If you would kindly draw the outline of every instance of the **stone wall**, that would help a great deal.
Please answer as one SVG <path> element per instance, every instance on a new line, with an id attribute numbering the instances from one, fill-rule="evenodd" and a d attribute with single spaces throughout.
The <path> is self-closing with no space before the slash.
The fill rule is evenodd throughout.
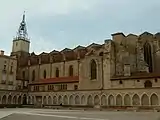
<path id="1" fill-rule="evenodd" d="M 32 103 L 36 104 L 36 96 L 41 96 L 41 104 L 48 105 L 60 105 L 61 103 L 64 105 L 84 105 L 89 106 L 87 105 L 93 106 L 97 105 L 106 106 L 159 106 L 160 104 L 160 94 L 159 89 L 119 89 L 115 90 L 111 90 L 95 91 L 80 91 L 74 92 L 76 91 L 60 92 L 50 93 L 46 92 L 40 93 L 29 93 L 28 99 L 29 103 Z"/>

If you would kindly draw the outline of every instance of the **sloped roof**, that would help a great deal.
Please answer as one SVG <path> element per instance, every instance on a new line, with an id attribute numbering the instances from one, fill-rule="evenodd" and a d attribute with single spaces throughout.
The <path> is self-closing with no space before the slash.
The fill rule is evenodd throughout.
<path id="1" fill-rule="evenodd" d="M 33 52 L 29 55 L 33 56 L 37 55 Z"/>
<path id="2" fill-rule="evenodd" d="M 40 55 L 44 55 L 49 54 L 45 52 L 41 52 L 43 53 L 40 53 Z"/>
<path id="3" fill-rule="evenodd" d="M 154 35 L 156 36 L 160 36 L 160 32 L 159 32 Z"/>
<path id="4" fill-rule="evenodd" d="M 60 51 L 54 50 L 49 53 L 58 53 Z"/>
<path id="5" fill-rule="evenodd" d="M 76 47 L 72 50 L 84 49 L 85 49 L 85 47 L 80 45 Z"/>
<path id="6" fill-rule="evenodd" d="M 89 45 L 88 44 L 87 48 L 90 47 L 99 46 L 100 44 L 93 43 Z"/>
<path id="7" fill-rule="evenodd" d="M 52 84 L 65 83 L 69 83 L 78 82 L 79 80 L 79 76 L 75 76 L 71 77 L 61 77 L 53 78 L 41 79 L 38 81 L 36 81 L 32 83 L 30 83 L 30 85 L 41 84 Z"/>
<path id="8" fill-rule="evenodd" d="M 61 51 L 62 52 L 71 51 L 73 49 L 66 48 Z"/>
<path id="9" fill-rule="evenodd" d="M 150 33 L 146 31 L 147 32 L 142 33 L 140 36 L 140 37 L 143 36 L 148 35 L 152 36 L 154 35 Z"/>

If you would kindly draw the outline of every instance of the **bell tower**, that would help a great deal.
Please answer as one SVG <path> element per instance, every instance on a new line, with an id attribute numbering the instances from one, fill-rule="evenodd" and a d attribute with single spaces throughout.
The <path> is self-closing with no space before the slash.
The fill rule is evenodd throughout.
<path id="1" fill-rule="evenodd" d="M 30 42 L 28 37 L 26 24 L 25 19 L 25 12 L 24 12 L 22 21 L 21 22 L 16 36 L 13 40 L 13 42 L 11 56 L 15 56 L 19 55 L 17 56 L 21 57 L 25 55 L 28 55 L 29 54 Z"/>

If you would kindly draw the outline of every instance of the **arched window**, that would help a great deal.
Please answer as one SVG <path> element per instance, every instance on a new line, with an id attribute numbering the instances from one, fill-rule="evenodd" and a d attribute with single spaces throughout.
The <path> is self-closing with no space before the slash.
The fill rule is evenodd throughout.
<path id="1" fill-rule="evenodd" d="M 91 76 L 91 80 L 98 78 L 97 77 L 97 66 L 95 60 L 91 60 L 90 68 Z"/>
<path id="2" fill-rule="evenodd" d="M 152 72 L 153 70 L 152 61 L 152 57 L 151 46 L 147 41 L 144 45 L 144 59 L 147 64 L 148 64 L 149 68 L 149 72 Z"/>
<path id="3" fill-rule="evenodd" d="M 44 70 L 43 75 L 44 79 L 46 79 L 46 70 Z"/>
<path id="4" fill-rule="evenodd" d="M 32 81 L 35 81 L 35 70 L 33 70 L 32 73 Z"/>
<path id="5" fill-rule="evenodd" d="M 144 83 L 144 87 L 147 88 L 151 88 L 152 86 L 152 82 L 148 80 Z"/>
<path id="6" fill-rule="evenodd" d="M 99 56 L 103 56 L 103 52 L 101 52 L 100 51 Z"/>
<path id="7" fill-rule="evenodd" d="M 69 67 L 69 76 L 73 76 L 73 66 L 71 64 Z"/>
<path id="8" fill-rule="evenodd" d="M 55 75 L 57 77 L 59 77 L 59 70 L 60 69 L 56 68 Z"/>

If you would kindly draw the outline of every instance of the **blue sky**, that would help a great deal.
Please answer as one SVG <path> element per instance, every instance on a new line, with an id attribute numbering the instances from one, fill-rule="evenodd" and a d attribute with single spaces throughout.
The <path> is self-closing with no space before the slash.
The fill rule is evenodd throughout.
<path id="1" fill-rule="evenodd" d="M 0 22 L 0 32 L 1 30 L 0 39 L 1 42 L 0 49 L 4 49 L 6 54 L 10 54 L 11 49 L 12 45 L 12 40 L 14 36 L 15 36 L 22 18 L 23 11 L 26 11 L 26 17 L 28 33 L 30 38 L 31 43 L 31 47 L 30 52 L 35 51 L 33 52 L 40 53 L 43 51 L 48 52 L 54 50 L 52 49 L 61 50 L 66 47 L 73 48 L 79 45 L 83 45 L 86 46 L 93 42 L 98 43 L 103 43 L 105 39 L 110 39 L 112 33 L 121 32 L 127 34 L 129 33 L 140 34 L 145 31 L 153 33 L 160 32 L 160 18 L 159 14 L 160 8 L 160 0 L 12 0 L 2 0 L 0 6 L 0 15 L 1 13 Z"/>

